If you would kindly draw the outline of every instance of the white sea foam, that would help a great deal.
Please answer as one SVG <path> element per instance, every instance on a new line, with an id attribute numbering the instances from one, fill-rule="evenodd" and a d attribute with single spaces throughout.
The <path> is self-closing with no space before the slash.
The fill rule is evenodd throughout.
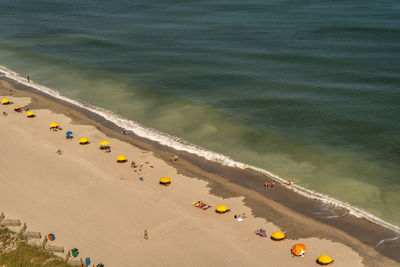
<path id="1" fill-rule="evenodd" d="M 33 82 L 29 82 L 23 77 L 17 73 L 3 66 L 0 66 L 0 72 L 5 76 L 17 82 L 34 88 L 42 92 L 75 105 L 79 107 L 84 108 L 125 129 L 141 137 L 151 140 L 175 149 L 188 152 L 204 158 L 211 161 L 217 162 L 223 165 L 244 169 L 246 168 L 254 170 L 270 177 L 282 184 L 287 184 L 288 181 L 266 170 L 233 160 L 228 156 L 208 150 L 179 138 L 147 127 L 107 110 L 91 105 L 64 96 L 58 91 Z M 366 219 L 376 224 L 383 226 L 400 234 L 400 227 L 390 224 L 375 216 L 351 205 L 314 191 L 294 184 L 289 188 L 297 193 L 310 198 L 321 201 L 323 203 L 346 209 L 351 214 L 357 217 Z"/>
<path id="2" fill-rule="evenodd" d="M 396 237 L 384 239 L 379 242 L 374 246 L 377 247 L 378 247 L 385 244 L 386 243 L 393 243 L 398 241 L 399 239 L 400 241 L 400 236 L 396 236 Z"/>

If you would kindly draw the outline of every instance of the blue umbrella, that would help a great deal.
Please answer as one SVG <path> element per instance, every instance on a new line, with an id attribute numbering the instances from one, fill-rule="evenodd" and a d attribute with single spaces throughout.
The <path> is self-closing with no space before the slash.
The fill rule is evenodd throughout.
<path id="1" fill-rule="evenodd" d="M 91 262 L 90 258 L 88 256 L 85 260 L 87 265 L 89 266 Z"/>
<path id="2" fill-rule="evenodd" d="M 68 131 L 67 133 L 66 131 L 66 135 L 72 135 L 73 134 L 72 131 Z"/>

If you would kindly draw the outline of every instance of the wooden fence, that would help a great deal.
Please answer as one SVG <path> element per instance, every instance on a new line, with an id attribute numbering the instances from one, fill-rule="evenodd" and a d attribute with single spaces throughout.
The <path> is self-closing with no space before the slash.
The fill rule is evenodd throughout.
<path id="1" fill-rule="evenodd" d="M 29 239 L 32 239 L 42 240 L 41 248 L 51 252 L 58 253 L 65 253 L 64 247 L 60 246 L 56 246 L 47 244 L 48 240 L 47 234 L 44 236 L 43 240 L 40 232 L 27 231 L 28 226 L 25 222 L 20 229 L 19 234 Z M 71 255 L 71 251 L 69 249 L 65 256 L 64 261 L 69 264 L 73 266 L 87 267 L 88 266 L 85 261 L 82 260 L 82 258 L 78 259 L 70 259 Z M 20 220 L 14 219 L 6 219 L 3 211 L 0 215 L 0 225 L 8 227 L 8 226 L 17 227 L 21 226 Z"/>

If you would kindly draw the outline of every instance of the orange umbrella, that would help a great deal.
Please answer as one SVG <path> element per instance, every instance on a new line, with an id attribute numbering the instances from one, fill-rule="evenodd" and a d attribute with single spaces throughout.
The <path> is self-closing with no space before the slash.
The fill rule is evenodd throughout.
<path id="1" fill-rule="evenodd" d="M 306 250 L 306 246 L 303 244 L 298 244 L 294 245 L 291 251 L 294 255 L 299 256 L 303 255 L 304 254 Z"/>

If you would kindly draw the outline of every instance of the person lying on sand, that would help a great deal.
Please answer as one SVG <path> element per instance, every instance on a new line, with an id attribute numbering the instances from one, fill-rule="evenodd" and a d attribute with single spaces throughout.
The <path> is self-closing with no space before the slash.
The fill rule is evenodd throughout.
<path id="1" fill-rule="evenodd" d="M 261 237 L 266 237 L 266 231 L 265 230 L 261 228 L 261 229 L 256 231 L 256 235 L 259 235 Z"/>
<path id="2" fill-rule="evenodd" d="M 59 149 L 55 152 L 59 155 L 62 155 L 63 152 L 61 152 L 63 151 Z"/>
<path id="3" fill-rule="evenodd" d="M 7 116 L 8 114 L 5 112 L 3 112 L 3 116 Z"/>
<path id="4" fill-rule="evenodd" d="M 237 221 L 241 222 L 242 221 L 246 219 L 247 217 L 245 213 L 241 214 L 243 215 L 235 215 L 234 218 L 238 220 Z"/>
<path id="5" fill-rule="evenodd" d="M 200 200 L 201 201 L 198 201 L 194 203 L 192 204 L 197 207 L 201 204 L 202 204 L 204 203 Z"/>

